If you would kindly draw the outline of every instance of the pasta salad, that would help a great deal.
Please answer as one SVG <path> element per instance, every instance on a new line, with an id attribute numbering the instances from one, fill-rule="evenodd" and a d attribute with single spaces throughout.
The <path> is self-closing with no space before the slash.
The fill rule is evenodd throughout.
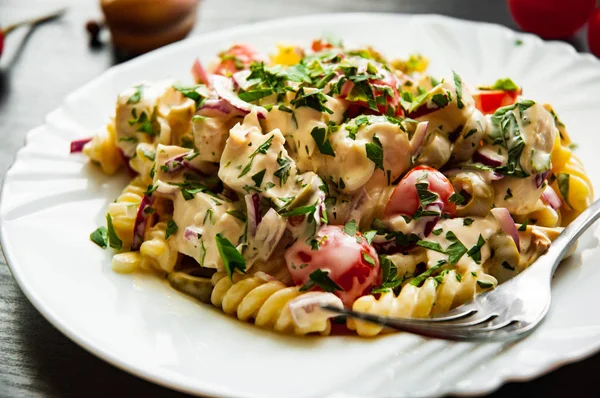
<path id="1" fill-rule="evenodd" d="M 281 332 L 302 335 L 352 330 L 361 336 L 373 336 L 385 331 L 380 325 L 334 316 L 319 308 L 325 304 L 378 314 L 405 317 L 425 317 L 453 309 L 521 272 L 542 255 L 564 227 L 591 203 L 594 191 L 565 128 L 551 106 L 523 98 L 521 86 L 504 77 L 489 86 L 470 87 L 455 70 L 442 79 L 427 73 L 428 60 L 420 54 L 390 61 L 372 48 L 346 48 L 337 38 L 315 39 L 308 48 L 281 44 L 274 56 L 262 54 L 240 43 L 222 52 L 206 69 L 197 59 L 192 66 L 193 85 L 175 81 L 139 82 L 118 95 L 114 116 L 94 137 L 71 142 L 71 152 L 83 152 L 109 176 L 126 169 L 133 178 L 106 212 L 106 223 L 89 236 L 99 246 L 116 250 L 111 266 L 118 272 L 152 272 L 167 279 L 172 287 L 241 320 Z"/>

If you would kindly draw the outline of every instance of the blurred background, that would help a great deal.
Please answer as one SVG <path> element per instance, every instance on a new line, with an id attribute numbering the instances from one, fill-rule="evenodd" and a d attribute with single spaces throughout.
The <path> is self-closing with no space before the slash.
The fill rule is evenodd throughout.
<path id="1" fill-rule="evenodd" d="M 0 183 L 19 148 L 23 145 L 26 132 L 43 122 L 46 114 L 57 107 L 66 95 L 114 65 L 133 57 L 137 53 L 188 35 L 192 36 L 243 24 L 284 17 L 340 12 L 434 13 L 471 20 L 498 23 L 513 29 L 532 31 L 546 37 L 565 40 L 581 51 L 600 52 L 600 20 L 594 12 L 596 0 L 236 0 L 0 0 L 0 49 Z M 0 397 L 33 396 L 103 396 L 116 392 L 148 396 L 183 396 L 131 376 L 94 357 L 68 340 L 41 317 L 21 292 L 0 255 Z M 564 396 L 567 390 L 573 396 L 588 396 L 595 387 L 594 370 L 600 366 L 600 358 L 596 356 L 525 384 L 514 383 L 503 387 L 493 396 Z M 57 17 L 34 26 L 30 23 L 14 26 L 18 22 L 56 14 Z M 592 17 L 589 33 L 584 25 Z M 371 25 L 359 29 L 378 29 Z"/>

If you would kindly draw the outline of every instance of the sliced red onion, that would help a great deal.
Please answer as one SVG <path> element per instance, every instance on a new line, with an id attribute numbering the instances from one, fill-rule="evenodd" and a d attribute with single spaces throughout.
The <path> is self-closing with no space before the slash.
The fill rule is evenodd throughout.
<path id="1" fill-rule="evenodd" d="M 257 114 L 259 118 L 265 118 L 268 113 L 268 111 L 263 107 L 251 104 L 242 100 L 234 93 L 232 80 L 223 76 L 217 75 L 211 75 L 211 82 L 218 96 L 228 102 L 232 106 L 245 114 L 252 112 L 254 110 Z"/>
<path id="2" fill-rule="evenodd" d="M 323 322 L 330 318 L 337 317 L 336 313 L 331 312 L 321 309 L 322 306 L 327 305 L 338 308 L 344 308 L 343 304 L 340 298 L 329 292 L 309 292 L 303 294 L 292 300 L 288 304 L 292 318 L 297 327 L 302 328 L 306 328 L 319 322 Z"/>
<path id="3" fill-rule="evenodd" d="M 133 239 L 131 247 L 131 251 L 138 251 L 143 241 L 143 238 L 147 223 L 150 214 L 146 212 L 146 209 L 150 207 L 154 200 L 153 196 L 145 195 L 140 203 L 136 217 L 133 230 Z"/>
<path id="4" fill-rule="evenodd" d="M 195 167 L 188 158 L 190 156 L 194 153 L 191 151 L 186 153 L 176 156 L 166 161 L 164 165 L 168 168 L 165 172 L 169 173 L 173 173 L 179 171 L 184 168 L 185 168 L 197 174 L 203 174 L 202 171 Z"/>
<path id="5" fill-rule="evenodd" d="M 497 220 L 502 231 L 512 237 L 515 243 L 518 250 L 520 250 L 520 242 L 518 233 L 517 228 L 509 212 L 506 208 L 494 208 L 490 210 L 490 211 Z"/>
<path id="6" fill-rule="evenodd" d="M 206 71 L 200 62 L 199 59 L 196 59 L 193 64 L 191 71 L 193 77 L 196 83 L 203 84 L 210 86 L 210 82 L 208 73 Z"/>
<path id="7" fill-rule="evenodd" d="M 504 157 L 493 150 L 489 148 L 479 148 L 473 155 L 473 161 L 476 162 L 481 163 L 487 166 L 494 167 L 500 167 L 504 162 Z"/>
<path id="8" fill-rule="evenodd" d="M 411 154 L 414 156 L 422 145 L 426 136 L 428 128 L 428 122 L 427 121 L 423 122 L 418 122 L 417 126 L 413 136 L 410 142 L 411 148 Z"/>
<path id="9" fill-rule="evenodd" d="M 184 233 L 184 237 L 186 240 L 193 241 L 198 241 L 199 239 L 199 235 L 202 236 L 204 232 L 205 231 L 201 228 L 194 226 L 189 226 L 185 228 Z"/>
<path id="10" fill-rule="evenodd" d="M 535 175 L 534 181 L 536 188 L 540 188 L 543 183 L 548 175 L 550 171 L 551 170 L 548 170 L 546 171 Z"/>
<path id="11" fill-rule="evenodd" d="M 129 161 L 130 159 L 124 152 L 121 148 L 118 148 L 120 155 L 123 161 L 130 176 L 134 177 L 135 176 L 138 174 L 130 165 Z"/>
<path id="12" fill-rule="evenodd" d="M 489 171 L 488 174 L 489 179 L 493 181 L 495 181 L 500 180 L 504 178 L 504 175 L 498 172 L 494 171 Z"/>
<path id="13" fill-rule="evenodd" d="M 70 146 L 70 153 L 78 153 L 82 152 L 85 145 L 86 144 L 92 140 L 92 137 L 88 137 L 90 138 L 87 138 L 71 141 Z"/>
<path id="14" fill-rule="evenodd" d="M 264 260 L 269 259 L 285 232 L 287 224 L 286 219 L 279 215 L 272 207 L 265 215 L 259 223 L 254 237 L 253 244 L 259 251 L 257 254 Z"/>
<path id="15" fill-rule="evenodd" d="M 247 215 L 248 231 L 250 236 L 253 237 L 255 236 L 258 225 L 261 220 L 260 205 L 260 196 L 256 193 L 252 193 L 254 194 L 249 194 L 244 197 L 247 209 Z"/>
<path id="16" fill-rule="evenodd" d="M 242 112 L 235 108 L 227 101 L 223 99 L 207 99 L 195 114 L 208 117 L 220 117 L 233 114 L 235 115 L 244 116 L 248 113 Z"/>
<path id="17" fill-rule="evenodd" d="M 543 192 L 541 197 L 543 201 L 549 205 L 555 210 L 559 209 L 561 207 L 562 203 L 561 199 L 559 197 L 554 190 L 550 185 L 547 185 Z"/>
<path id="18" fill-rule="evenodd" d="M 189 155 L 189 153 L 185 153 L 174 157 L 166 161 L 164 165 L 167 169 L 165 171 L 164 168 L 160 168 L 164 171 L 168 173 L 173 173 L 180 170 L 184 167 L 183 165 L 183 161 L 185 157 Z"/>
<path id="19" fill-rule="evenodd" d="M 342 87 L 340 91 L 340 97 L 345 98 L 349 95 L 352 90 L 354 86 L 354 84 L 352 81 L 348 80 L 342 85 Z"/>

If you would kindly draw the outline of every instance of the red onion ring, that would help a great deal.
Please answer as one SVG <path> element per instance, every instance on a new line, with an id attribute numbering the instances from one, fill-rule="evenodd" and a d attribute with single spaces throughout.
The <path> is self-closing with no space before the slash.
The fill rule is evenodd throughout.
<path id="1" fill-rule="evenodd" d="M 540 188 L 543 183 L 548 175 L 550 171 L 551 170 L 548 170 L 546 171 L 535 175 L 534 181 L 536 188 Z"/>
<path id="2" fill-rule="evenodd" d="M 260 205 L 260 196 L 256 193 L 245 195 L 244 199 L 246 204 L 247 210 L 247 215 L 248 231 L 250 236 L 253 237 L 255 236 L 258 225 L 261 220 Z"/>
<path id="3" fill-rule="evenodd" d="M 200 84 L 204 84 L 210 87 L 210 82 L 208 73 L 206 71 L 200 62 L 198 58 L 196 58 L 192 66 L 191 71 L 193 77 L 196 83 Z"/>
<path id="4" fill-rule="evenodd" d="M 479 163 L 492 167 L 500 167 L 504 162 L 504 158 L 492 150 L 488 148 L 479 148 L 473 155 L 473 161 Z"/>
<path id="5" fill-rule="evenodd" d="M 411 148 L 411 154 L 414 156 L 418 151 L 422 145 L 426 136 L 429 122 L 425 121 L 418 123 L 416 129 L 412 138 L 410 142 Z"/>
<path id="6" fill-rule="evenodd" d="M 143 241 L 143 237 L 146 227 L 149 216 L 149 214 L 145 212 L 146 208 L 150 207 L 152 205 L 154 198 L 148 195 L 144 195 L 137 212 L 136 218 L 133 229 L 133 239 L 131 247 L 131 251 L 138 251 Z"/>
<path id="7" fill-rule="evenodd" d="M 554 190 L 550 185 L 547 185 L 543 192 L 541 197 L 543 201 L 549 205 L 555 210 L 559 209 L 561 207 L 562 203 L 561 199 L 559 197 Z"/>
<path id="8" fill-rule="evenodd" d="M 233 83 L 231 79 L 217 75 L 213 75 L 211 78 L 211 82 L 218 96 L 228 102 L 233 107 L 245 114 L 247 114 L 255 110 L 259 118 L 265 118 L 268 113 L 268 111 L 263 107 L 251 104 L 240 99 L 233 91 Z"/>
<path id="9" fill-rule="evenodd" d="M 88 137 L 90 138 L 87 138 L 71 141 L 70 146 L 70 153 L 78 153 L 82 152 L 85 145 L 86 144 L 92 140 L 92 137 Z"/>
<path id="10" fill-rule="evenodd" d="M 499 225 L 503 232 L 511 236 L 515 243 L 518 250 L 520 250 L 520 241 L 517 229 L 515 224 L 509 212 L 506 208 L 496 208 L 489 210 L 496 219 Z"/>

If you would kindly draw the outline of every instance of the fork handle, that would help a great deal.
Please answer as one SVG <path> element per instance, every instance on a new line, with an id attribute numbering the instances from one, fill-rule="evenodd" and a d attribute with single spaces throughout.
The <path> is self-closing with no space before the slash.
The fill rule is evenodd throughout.
<path id="1" fill-rule="evenodd" d="M 551 244 L 549 249 L 545 256 L 549 258 L 555 259 L 552 265 L 551 274 L 554 274 L 556 268 L 571 246 L 600 216 L 600 199 L 594 202 L 571 223 L 563 231 L 555 241 Z"/>

